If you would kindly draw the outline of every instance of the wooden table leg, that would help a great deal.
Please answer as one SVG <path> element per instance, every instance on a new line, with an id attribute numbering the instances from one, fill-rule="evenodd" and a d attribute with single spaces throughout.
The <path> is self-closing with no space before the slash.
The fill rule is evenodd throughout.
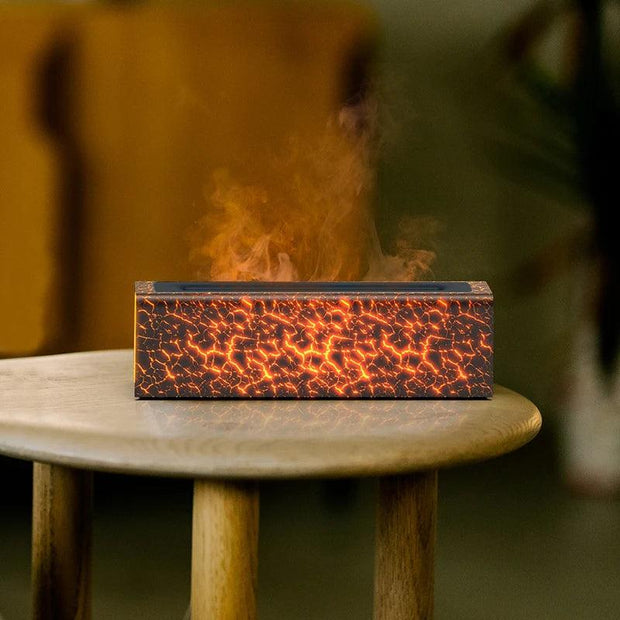
<path id="1" fill-rule="evenodd" d="M 62 466 L 34 463 L 33 478 L 32 586 L 33 590 L 33 619 L 38 620 L 88 620 L 91 616 L 90 559 L 91 541 L 92 491 L 92 472 Z"/>
<path id="2" fill-rule="evenodd" d="M 196 480 L 194 486 L 191 591 L 191 620 L 252 620 L 256 618 L 256 599 L 259 499 L 258 487 L 256 483 L 203 480 Z"/>
<path id="3" fill-rule="evenodd" d="M 430 620 L 433 615 L 434 565 L 434 550 L 436 531 L 437 493 L 437 471 L 431 471 L 402 476 L 384 477 L 380 482 L 376 529 L 375 585 L 374 620 Z"/>

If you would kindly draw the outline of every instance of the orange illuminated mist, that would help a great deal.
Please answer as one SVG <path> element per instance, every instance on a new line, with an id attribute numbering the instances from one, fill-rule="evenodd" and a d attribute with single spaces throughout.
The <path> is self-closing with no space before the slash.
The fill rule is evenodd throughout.
<path id="1" fill-rule="evenodd" d="M 428 278 L 435 253 L 427 246 L 436 223 L 426 218 L 410 219 L 400 222 L 400 234 L 392 254 L 384 253 L 380 245 L 370 204 L 375 186 L 375 133 L 366 121 L 370 116 L 367 110 L 352 106 L 343 109 L 337 119 L 331 119 L 321 135 L 292 137 L 274 154 L 266 154 L 260 165 L 250 161 L 244 168 L 243 177 L 226 168 L 214 171 L 206 196 L 206 214 L 199 224 L 193 239 L 192 259 L 200 279 L 216 281 L 254 280 L 279 281 L 419 280 Z M 253 175 L 248 170 L 261 170 Z"/>

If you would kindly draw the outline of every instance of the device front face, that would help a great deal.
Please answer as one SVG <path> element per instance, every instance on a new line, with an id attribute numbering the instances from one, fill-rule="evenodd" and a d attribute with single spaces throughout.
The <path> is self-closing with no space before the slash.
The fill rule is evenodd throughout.
<path id="1" fill-rule="evenodd" d="M 482 398 L 492 396 L 493 354 L 493 298 L 486 283 L 472 282 L 370 283 L 366 282 L 328 283 L 200 282 L 142 282 L 136 284 L 135 394 L 142 398 Z"/>

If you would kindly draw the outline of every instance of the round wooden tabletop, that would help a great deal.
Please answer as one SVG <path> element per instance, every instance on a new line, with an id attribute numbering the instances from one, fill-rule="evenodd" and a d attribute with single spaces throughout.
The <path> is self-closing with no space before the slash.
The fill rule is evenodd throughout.
<path id="1" fill-rule="evenodd" d="M 520 447 L 535 436 L 541 425 L 540 413 L 529 400 L 512 391 L 497 385 L 492 400 L 134 400 L 131 350 L 120 350 L 0 360 L 0 453 L 13 457 L 96 470 L 174 476 L 228 478 L 288 478 L 314 476 L 342 476 L 383 475 L 438 468 L 499 455 Z"/>

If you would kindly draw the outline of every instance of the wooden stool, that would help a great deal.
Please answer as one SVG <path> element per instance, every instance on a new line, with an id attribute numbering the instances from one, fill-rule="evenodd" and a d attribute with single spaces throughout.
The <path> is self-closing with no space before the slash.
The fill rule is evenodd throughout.
<path id="1" fill-rule="evenodd" d="M 92 470 L 195 478 L 194 497 L 191 602 L 193 620 L 255 618 L 259 499 L 258 480 L 270 478 L 381 476 L 377 521 L 375 580 L 375 619 L 398 620 L 432 618 L 438 468 L 496 456 L 520 447 L 536 435 L 542 422 L 537 408 L 525 398 L 498 385 L 493 400 L 205 401 L 136 401 L 132 394 L 132 351 L 106 351 L 0 361 L 0 453 L 35 461 L 33 517 L 33 614 L 36 619 L 81 619 L 90 617 L 89 555 Z"/>

